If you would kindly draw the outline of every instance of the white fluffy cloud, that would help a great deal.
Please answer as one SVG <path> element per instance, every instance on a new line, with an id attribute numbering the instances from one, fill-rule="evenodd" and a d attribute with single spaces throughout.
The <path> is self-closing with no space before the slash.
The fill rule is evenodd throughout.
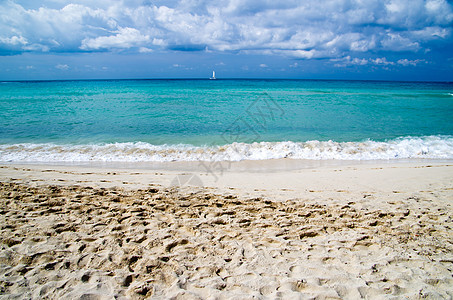
<path id="1" fill-rule="evenodd" d="M 62 70 L 68 70 L 69 68 L 70 67 L 66 64 L 58 64 L 54 67 L 57 69 Z"/>
<path id="2" fill-rule="evenodd" d="M 148 35 L 143 35 L 136 29 L 127 27 L 125 28 L 119 28 L 119 30 L 114 32 L 114 35 L 106 36 L 102 36 L 94 38 L 85 38 L 81 43 L 81 50 L 96 50 L 100 49 L 123 48 L 129 48 L 147 43 L 150 39 Z"/>
<path id="3" fill-rule="evenodd" d="M 303 1 L 289 0 L 281 2 L 268 0 L 228 0 L 221 2 L 213 2 L 205 0 L 153 1 L 125 0 L 121 1 L 55 0 L 34 1 L 28 0 L 8 0 L 0 2 L 0 54 L 19 53 L 26 51 L 73 52 L 82 51 L 105 51 L 126 49 L 143 53 L 161 49 L 195 51 L 208 49 L 212 51 L 241 51 L 249 53 L 275 54 L 307 59 L 316 58 L 337 58 L 370 51 L 414 52 L 426 50 L 432 42 L 450 39 L 453 20 L 453 5 L 445 0 L 339 0 L 321 1 L 311 0 Z M 363 64 L 363 60 L 356 63 Z"/>
<path id="4" fill-rule="evenodd" d="M 346 57 L 334 59 L 331 59 L 332 62 L 334 62 L 334 66 L 338 67 L 342 67 L 354 65 L 362 66 L 365 65 L 388 66 L 400 65 L 405 66 L 416 66 L 421 63 L 426 63 L 426 60 L 422 59 L 410 60 L 406 58 L 396 61 L 392 61 L 386 60 L 388 59 L 384 57 L 370 58 L 351 58 L 351 56 L 346 56 Z"/>
<path id="5" fill-rule="evenodd" d="M 405 66 L 416 66 L 421 63 L 426 63 L 426 61 L 422 59 L 411 60 L 405 59 L 401 59 L 397 61 L 397 64 Z"/>

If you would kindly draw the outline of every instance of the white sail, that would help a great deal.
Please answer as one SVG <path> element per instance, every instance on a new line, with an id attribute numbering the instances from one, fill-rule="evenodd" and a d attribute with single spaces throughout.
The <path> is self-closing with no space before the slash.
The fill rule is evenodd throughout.
<path id="1" fill-rule="evenodd" d="M 212 76 L 210 79 L 216 79 L 215 75 L 215 71 L 213 71 Z"/>

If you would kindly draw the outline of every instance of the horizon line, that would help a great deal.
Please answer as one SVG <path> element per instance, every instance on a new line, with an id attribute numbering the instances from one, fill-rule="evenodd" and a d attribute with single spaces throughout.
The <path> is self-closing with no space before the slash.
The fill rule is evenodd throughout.
<path id="1" fill-rule="evenodd" d="M 245 77 L 237 77 L 217 78 L 216 76 L 216 81 L 229 80 L 256 80 L 295 81 L 345 81 L 368 82 L 403 82 L 426 83 L 453 83 L 453 80 L 403 80 L 381 79 L 349 79 L 309 78 L 275 78 Z M 165 77 L 161 78 L 103 78 L 81 79 L 20 79 L 4 80 L 0 80 L 0 83 L 19 82 L 49 82 L 82 81 L 131 81 L 174 80 L 208 80 L 212 82 L 209 77 L 177 78 L 170 77 L 166 78 Z"/>

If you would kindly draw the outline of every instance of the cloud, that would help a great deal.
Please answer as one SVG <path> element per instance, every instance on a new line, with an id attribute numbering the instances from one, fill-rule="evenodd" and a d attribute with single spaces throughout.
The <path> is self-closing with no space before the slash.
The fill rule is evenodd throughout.
<path id="1" fill-rule="evenodd" d="M 368 65 L 381 66 L 390 66 L 399 65 L 407 67 L 408 66 L 416 66 L 421 63 L 427 63 L 427 61 L 423 59 L 410 60 L 406 58 L 396 61 L 389 61 L 386 57 L 368 58 L 352 58 L 348 56 L 336 59 L 329 60 L 333 62 L 335 67 L 360 66 Z"/>
<path id="2" fill-rule="evenodd" d="M 153 52 L 153 50 L 149 48 L 144 47 L 140 47 L 138 51 L 141 53 L 148 53 Z"/>
<path id="3" fill-rule="evenodd" d="M 0 53 L 15 52 L 63 52 L 118 51 L 125 50 L 143 53 L 160 50 L 183 51 L 223 51 L 287 56 L 300 59 L 339 58 L 367 52 L 423 53 L 440 41 L 452 41 L 453 4 L 445 0 L 373 0 L 351 1 L 336 0 L 326 1 L 309 0 L 303 1 L 290 0 L 286 1 L 230 0 L 214 2 L 200 0 L 146 1 L 139 0 L 109 1 L 67 0 L 19 1 L 6 0 L 0 2 Z M 357 65 L 365 62 L 358 60 Z"/>
<path id="4" fill-rule="evenodd" d="M 426 60 L 422 59 L 411 60 L 405 59 L 401 59 L 397 61 L 397 64 L 404 66 L 416 66 L 421 63 L 426 63 Z"/>
<path id="5" fill-rule="evenodd" d="M 62 70 L 68 70 L 69 68 L 70 67 L 66 64 L 58 64 L 54 67 L 57 69 Z"/>
<path id="6" fill-rule="evenodd" d="M 26 39 L 24 37 L 20 36 L 13 36 L 9 38 L 6 38 L 0 37 L 0 43 L 13 46 L 21 45 L 25 45 L 28 43 Z"/>
<path id="7" fill-rule="evenodd" d="M 267 65 L 263 63 L 259 65 L 261 68 L 268 68 L 268 65 Z"/>
<path id="8" fill-rule="evenodd" d="M 383 50 L 396 51 L 416 51 L 420 49 L 421 47 L 418 41 L 415 41 L 407 37 L 405 37 L 398 33 L 388 33 L 386 37 L 382 39 L 381 43 L 382 47 Z"/>
<path id="9" fill-rule="evenodd" d="M 93 50 L 106 49 L 119 48 L 126 49 L 146 43 L 150 39 L 148 35 L 143 35 L 136 29 L 127 27 L 125 28 L 119 28 L 119 30 L 115 31 L 115 35 L 106 36 L 102 36 L 95 38 L 87 38 L 82 40 L 80 49 L 85 50 Z M 144 47 L 139 48 L 143 49 Z"/>
<path id="10" fill-rule="evenodd" d="M 376 65 L 394 65 L 395 63 L 390 61 L 386 61 L 388 60 L 384 57 L 382 58 L 380 58 L 370 59 L 370 62 Z"/>

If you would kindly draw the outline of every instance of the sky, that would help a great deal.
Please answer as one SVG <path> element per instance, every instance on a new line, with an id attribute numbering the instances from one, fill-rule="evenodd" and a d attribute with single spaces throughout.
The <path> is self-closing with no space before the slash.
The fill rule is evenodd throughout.
<path id="1" fill-rule="evenodd" d="M 209 78 L 214 69 L 218 78 L 273 78 L 453 81 L 453 1 L 441 0 L 227 0 L 220 1 L 202 0 L 24 0 L 0 0 L 0 80 L 107 79 L 162 78 Z"/>

